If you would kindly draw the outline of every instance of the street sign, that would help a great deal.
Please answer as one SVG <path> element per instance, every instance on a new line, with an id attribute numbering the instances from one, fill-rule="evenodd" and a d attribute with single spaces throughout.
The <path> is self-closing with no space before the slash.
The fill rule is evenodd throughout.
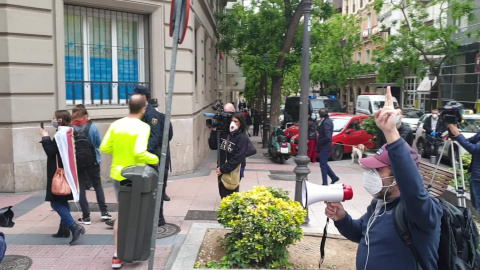
<path id="1" fill-rule="evenodd" d="M 478 74 L 480 74 L 480 53 L 478 53 L 477 55 L 476 53 L 475 68 L 475 72 Z"/>
<path id="2" fill-rule="evenodd" d="M 181 32 L 179 37 L 178 44 L 182 44 L 186 34 L 186 31 L 188 27 L 188 23 L 191 3 L 191 0 L 172 0 L 171 6 L 170 19 L 169 33 L 170 37 L 172 37 L 174 33 L 175 27 L 176 13 L 175 15 L 175 6 L 177 5 L 181 5 L 180 23 L 180 27 L 179 28 Z"/>

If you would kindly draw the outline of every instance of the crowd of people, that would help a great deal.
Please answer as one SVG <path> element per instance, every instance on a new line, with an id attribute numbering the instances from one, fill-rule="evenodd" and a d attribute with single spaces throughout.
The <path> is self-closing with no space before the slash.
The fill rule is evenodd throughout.
<path id="1" fill-rule="evenodd" d="M 129 115 L 112 123 L 102 140 L 97 126 L 89 119 L 88 112 L 83 105 L 77 105 L 72 109 L 72 113 L 66 110 L 61 110 L 54 112 L 51 125 L 59 131 L 52 140 L 48 131 L 42 128 L 40 130 L 41 142 L 47 157 L 47 183 L 45 200 L 50 202 L 51 207 L 60 217 L 59 230 L 51 237 L 58 238 L 71 238 L 70 244 L 74 244 L 85 232 L 85 228 L 81 224 L 90 226 L 91 222 L 89 204 L 85 196 L 90 184 L 95 191 L 96 197 L 101 213 L 100 219 L 108 225 L 114 227 L 115 248 L 117 246 L 118 216 L 116 220 L 109 214 L 106 203 L 100 175 L 101 152 L 112 155 L 111 169 L 110 174 L 117 198 L 121 181 L 127 180 L 120 174 L 123 168 L 134 165 L 149 165 L 158 172 L 159 158 L 161 154 L 163 135 L 163 129 L 165 122 L 165 115 L 157 111 L 156 104 L 150 97 L 150 90 L 137 84 L 129 101 Z M 163 202 L 170 200 L 166 192 L 168 174 L 170 166 L 170 150 L 168 145 L 166 158 L 163 191 L 159 216 L 158 226 L 166 225 L 163 213 Z M 56 138 L 63 126 L 63 131 L 72 133 L 74 139 L 72 143 L 75 145 L 75 157 L 70 157 L 61 153 L 68 150 L 68 144 L 56 142 Z M 71 215 L 68 201 L 73 200 L 76 194 L 82 211 L 82 217 L 76 222 Z M 69 177 L 74 181 L 70 181 L 69 194 L 59 193 L 57 186 L 62 180 Z M 114 252 L 112 260 L 112 268 L 121 268 L 122 262 Z M 170 123 L 168 142 L 173 138 L 173 128 Z M 66 162 L 70 166 L 63 166 Z M 67 175 L 62 178 L 60 174 Z"/>
<path id="2" fill-rule="evenodd" d="M 325 214 L 333 220 L 340 233 L 348 239 L 359 244 L 356 259 L 356 269 L 383 269 L 387 264 L 389 269 L 419 269 L 418 257 L 422 258 L 423 266 L 427 269 L 436 269 L 443 211 L 439 201 L 432 198 L 423 185 L 423 178 L 417 168 L 421 158 L 411 147 L 413 139 L 412 131 L 401 123 L 402 110 L 394 108 L 391 93 L 387 90 L 385 106 L 375 114 L 375 122 L 378 128 L 378 139 L 382 144 L 374 156 L 361 159 L 360 164 L 367 169 L 363 176 L 363 186 L 372 195 L 373 199 L 365 214 L 356 220 L 344 210 L 342 203 L 326 202 Z M 136 86 L 129 101 L 129 115 L 111 124 L 102 141 L 98 127 L 90 120 L 87 109 L 81 105 L 76 105 L 71 111 L 61 110 L 54 112 L 51 124 L 60 131 L 70 128 L 74 137 L 76 161 L 75 172 L 78 176 L 78 189 L 70 185 L 72 193 L 58 195 L 56 188 L 59 172 L 71 159 L 65 157 L 65 144 L 57 142 L 44 128 L 40 129 L 41 142 L 47 157 L 47 183 L 45 200 L 50 202 L 51 207 L 60 217 L 59 230 L 51 237 L 58 238 L 71 238 L 70 244 L 74 244 L 85 232 L 83 225 L 91 225 L 90 208 L 85 194 L 90 182 L 94 190 L 101 213 L 100 219 L 113 228 L 116 249 L 118 236 L 118 216 L 115 220 L 108 212 L 100 174 L 101 152 L 112 155 L 110 175 L 118 201 L 119 188 L 125 179 L 121 173 L 123 168 L 133 165 L 147 165 L 159 171 L 165 116 L 156 109 L 156 104 L 151 98 L 149 88 Z M 227 102 L 222 110 L 229 114 L 228 123 L 216 128 L 212 128 L 208 142 L 210 149 L 219 151 L 216 170 L 219 194 L 222 199 L 238 191 L 245 171 L 247 153 L 251 143 L 249 129 L 253 125 L 253 136 L 257 136 L 261 119 L 259 112 L 245 106 L 237 110 L 233 104 Z M 318 115 L 310 112 L 308 122 L 308 155 L 311 163 L 315 163 L 318 152 L 323 185 L 336 183 L 339 179 L 328 164 L 328 159 L 332 150 L 333 122 L 329 117 L 327 109 L 320 109 Z M 480 211 L 480 132 L 469 140 L 463 136 L 456 125 L 448 125 L 448 129 L 462 147 L 472 154 L 470 187 L 473 205 Z M 405 245 L 397 233 L 393 213 L 398 206 L 402 205 L 411 235 L 413 249 L 418 251 L 418 255 L 412 256 L 412 247 Z M 446 129 L 438 119 L 438 110 L 434 111 L 424 124 L 428 136 L 435 136 Z M 168 145 L 158 226 L 164 226 L 163 202 L 171 199 L 165 193 L 170 165 L 170 150 Z M 71 215 L 69 201 L 75 198 L 77 192 L 83 216 L 76 222 Z M 114 252 L 112 259 L 112 268 L 121 268 L 123 263 Z M 173 138 L 173 128 L 170 123 L 168 142 Z"/>

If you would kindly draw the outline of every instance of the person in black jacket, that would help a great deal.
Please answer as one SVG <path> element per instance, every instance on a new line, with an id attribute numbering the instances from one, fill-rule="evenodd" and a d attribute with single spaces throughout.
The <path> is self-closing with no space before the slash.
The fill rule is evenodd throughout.
<path id="1" fill-rule="evenodd" d="M 444 122 L 440 120 L 438 109 L 433 109 L 431 115 L 425 119 L 425 121 L 423 125 L 423 129 L 425 130 L 426 142 L 426 149 L 424 150 L 431 149 L 432 145 L 431 144 L 435 141 L 435 137 L 441 137 L 442 133 L 446 131 L 448 129 L 447 128 Z M 439 145 L 438 146 L 435 142 L 433 146 L 434 150 L 433 154 L 438 153 L 438 149 Z M 426 153 L 430 154 L 429 152 Z"/>
<path id="2" fill-rule="evenodd" d="M 320 168 L 322 173 L 323 185 L 328 185 L 328 181 L 327 174 L 332 180 L 331 185 L 340 180 L 335 174 L 328 164 L 328 160 L 332 149 L 333 125 L 333 121 L 329 117 L 327 109 L 320 109 L 319 113 L 321 120 L 318 126 L 317 133 L 318 131 L 318 140 L 316 148 L 317 151 L 320 155 Z"/>
<path id="3" fill-rule="evenodd" d="M 148 88 L 140 85 L 136 85 L 134 89 L 133 94 L 139 94 L 144 95 L 148 103 L 146 111 L 142 121 L 148 124 L 151 128 L 150 135 L 147 148 L 147 151 L 158 156 L 160 159 L 161 155 L 163 136 L 163 132 L 165 120 L 165 115 L 157 111 L 154 107 L 158 106 L 155 101 L 151 99 L 150 92 Z M 162 196 L 158 226 L 162 226 L 166 223 L 164 218 L 163 211 L 163 201 L 170 201 L 170 199 L 166 194 L 166 190 L 168 177 L 168 173 L 170 162 L 170 149 L 168 146 L 167 151 L 167 157 L 165 165 L 164 177 L 163 182 L 163 189 Z M 173 137 L 173 129 L 170 122 L 169 133 L 169 142 Z M 158 171 L 158 167 L 154 167 Z"/>
<path id="4" fill-rule="evenodd" d="M 312 113 L 309 118 L 308 121 L 308 155 L 310 159 L 310 162 L 315 163 L 317 154 L 316 150 L 317 138 L 317 129 L 316 114 Z"/>
<path id="5" fill-rule="evenodd" d="M 258 136 L 259 134 L 260 127 L 261 123 L 261 116 L 259 111 L 255 109 L 254 108 L 253 117 L 253 125 L 254 127 L 253 132 L 253 136 Z"/>
<path id="6" fill-rule="evenodd" d="M 219 194 L 222 199 L 227 196 L 239 191 L 239 186 L 232 190 L 226 188 L 221 179 L 222 173 L 229 173 L 236 169 L 241 164 L 240 178 L 242 178 L 246 163 L 246 153 L 248 146 L 248 137 L 245 131 L 246 127 L 246 121 L 243 113 L 239 112 L 233 114 L 230 126 L 229 133 L 222 133 L 220 137 L 220 165 L 216 170 L 218 177 Z M 209 142 L 210 149 L 217 150 L 218 146 L 217 140 L 216 131 L 212 130 Z"/>
<path id="7" fill-rule="evenodd" d="M 75 222 L 70 212 L 70 207 L 68 203 L 69 200 L 73 200 L 73 195 L 60 196 L 52 194 L 52 181 L 57 169 L 57 163 L 59 168 L 63 168 L 62 160 L 55 139 L 51 139 L 47 130 L 40 129 L 39 133 L 42 138 L 41 142 L 44 150 L 47 156 L 47 184 L 45 201 L 50 201 L 50 204 L 53 210 L 57 212 L 61 219 L 59 228 L 56 234 L 53 234 L 52 237 L 57 238 L 68 238 L 72 233 L 72 240 L 70 241 L 70 245 L 74 243 L 79 237 L 85 233 L 84 227 L 76 223 Z M 52 121 L 52 126 L 56 128 L 59 126 L 71 126 L 71 116 L 69 112 L 65 110 L 60 110 L 55 112 Z"/>
<path id="8" fill-rule="evenodd" d="M 402 122 L 401 121 L 402 117 L 403 119 L 403 114 L 399 115 L 397 115 L 397 129 L 401 137 L 402 138 L 410 145 L 408 146 L 412 146 L 413 144 L 414 139 L 413 130 Z M 385 144 L 387 143 L 386 139 L 382 131 L 378 128 L 377 129 L 377 137 L 376 148 L 379 149 Z M 399 112 L 402 112 L 401 108 Z M 399 109 L 398 107 L 395 109 Z"/>
<path id="9" fill-rule="evenodd" d="M 252 118 L 249 112 L 247 111 L 249 110 L 245 110 L 244 112 L 246 120 L 246 131 L 249 137 L 251 136 L 249 131 L 250 129 L 251 124 L 252 126 Z"/>

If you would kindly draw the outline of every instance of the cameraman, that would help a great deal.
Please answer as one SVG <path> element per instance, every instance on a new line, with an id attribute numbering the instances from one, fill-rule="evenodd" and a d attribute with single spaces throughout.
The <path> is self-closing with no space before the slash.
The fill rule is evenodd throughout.
<path id="1" fill-rule="evenodd" d="M 427 117 L 424 123 L 423 128 L 425 129 L 426 139 L 426 149 L 431 149 L 432 145 L 431 144 L 433 143 L 434 152 L 431 154 L 437 156 L 438 152 L 438 146 L 435 142 L 435 137 L 440 136 L 446 129 L 446 128 L 443 122 L 439 117 L 439 113 L 437 109 L 433 109 L 432 112 L 431 116 Z"/>
<path id="2" fill-rule="evenodd" d="M 453 124 L 449 124 L 448 127 L 453 135 L 456 139 L 459 144 L 472 155 L 472 158 L 469 171 L 471 172 L 470 185 L 470 192 L 472 204 L 479 213 L 480 211 L 480 132 L 471 138 L 467 139 L 461 134 L 457 126 Z"/>
<path id="3" fill-rule="evenodd" d="M 220 160 L 217 160 L 217 165 L 221 169 L 223 165 L 230 162 L 231 156 L 235 156 L 238 149 L 236 140 L 239 134 L 238 133 L 239 131 L 244 133 L 246 127 L 245 120 L 243 113 L 235 113 L 235 108 L 233 104 L 229 103 L 224 105 L 224 113 L 230 113 L 230 118 L 224 121 L 229 123 L 226 130 L 219 130 L 220 136 L 220 142 L 217 141 L 217 128 L 215 127 L 211 128 L 211 133 L 209 139 L 209 146 L 211 150 L 216 150 L 220 151 Z M 223 198 L 233 193 L 234 192 L 238 192 L 239 188 L 238 186 L 235 190 L 227 190 L 221 181 L 221 175 L 218 175 L 218 181 L 219 191 L 221 198 Z M 236 114 L 239 119 L 241 114 L 243 121 L 235 132 L 230 133 L 229 126 L 233 123 L 233 119 Z M 245 157 L 240 161 L 242 165 L 241 168 L 241 176 L 242 178 L 245 167 Z M 228 154 L 224 147 L 230 134 L 230 141 L 231 147 L 228 148 Z M 245 148 L 246 152 L 247 143 L 241 148 Z M 227 158 L 230 160 L 227 162 Z"/>

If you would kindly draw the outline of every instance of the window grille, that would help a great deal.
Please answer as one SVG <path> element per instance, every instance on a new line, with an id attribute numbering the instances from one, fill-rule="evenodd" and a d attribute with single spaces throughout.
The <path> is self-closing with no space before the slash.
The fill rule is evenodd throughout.
<path id="1" fill-rule="evenodd" d="M 126 104 L 135 85 L 139 84 L 150 88 L 149 77 L 149 28 L 147 16 L 138 14 L 101 9 L 90 8 L 70 5 L 65 5 L 64 23 L 65 47 L 66 105 L 84 104 L 89 105 L 105 105 Z"/>

